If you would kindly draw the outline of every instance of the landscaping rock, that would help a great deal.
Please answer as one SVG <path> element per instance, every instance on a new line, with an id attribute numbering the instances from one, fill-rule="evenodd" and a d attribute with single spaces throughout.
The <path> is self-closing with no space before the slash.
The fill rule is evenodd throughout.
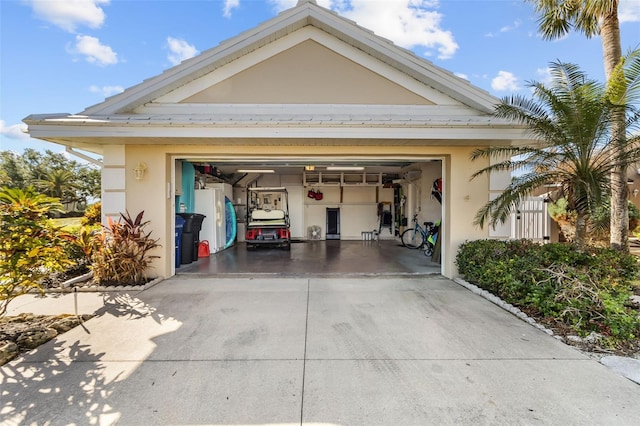
<path id="1" fill-rule="evenodd" d="M 92 318 L 93 315 L 86 314 L 79 317 L 70 314 L 52 315 L 36 315 L 29 313 L 25 313 L 14 316 L 4 317 L 0 318 L 0 366 L 18 356 L 19 354 L 35 348 L 62 333 L 63 333 Z"/>
<path id="2" fill-rule="evenodd" d="M 18 355 L 19 351 L 18 345 L 12 341 L 0 341 L 0 365 L 2 365 L 9 361 Z"/>
<path id="3" fill-rule="evenodd" d="M 33 349 L 57 336 L 58 332 L 54 329 L 49 327 L 39 327 L 27 331 L 23 333 L 21 333 L 17 340 L 18 346 L 29 349 Z"/>
<path id="4" fill-rule="evenodd" d="M 50 327 L 56 330 L 59 334 L 68 331 L 73 328 L 80 324 L 80 320 L 75 316 L 68 316 L 59 319 L 51 323 Z"/>

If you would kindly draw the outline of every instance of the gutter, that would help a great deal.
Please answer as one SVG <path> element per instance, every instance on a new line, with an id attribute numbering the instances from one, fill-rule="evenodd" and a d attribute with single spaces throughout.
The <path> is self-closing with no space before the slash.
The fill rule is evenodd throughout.
<path id="1" fill-rule="evenodd" d="M 82 153 L 75 150 L 71 147 L 69 146 L 65 146 L 65 151 L 70 154 L 80 158 L 95 165 L 96 165 L 102 169 L 103 165 L 102 161 L 97 160 Z"/>

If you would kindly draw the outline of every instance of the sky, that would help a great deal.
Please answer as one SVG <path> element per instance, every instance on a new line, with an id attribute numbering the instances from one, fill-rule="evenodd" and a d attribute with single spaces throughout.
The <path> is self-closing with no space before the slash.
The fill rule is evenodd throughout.
<path id="1" fill-rule="evenodd" d="M 77 113 L 190 58 L 271 18 L 296 4 L 298 0 L 0 0 L 0 150 L 10 150 L 20 153 L 26 148 L 64 152 L 64 147 L 30 138 L 22 119 L 31 114 L 52 113 Z M 328 8 L 423 58 L 468 80 L 473 84 L 499 98 L 514 94 L 531 95 L 527 83 L 533 81 L 548 81 L 548 64 L 558 61 L 578 64 L 589 77 L 604 81 L 601 40 L 597 37 L 588 39 L 576 31 L 556 41 L 543 41 L 537 30 L 537 19 L 530 4 L 520 0 L 317 0 L 317 4 Z M 620 0 L 619 17 L 623 52 L 640 47 L 640 0 Z"/>

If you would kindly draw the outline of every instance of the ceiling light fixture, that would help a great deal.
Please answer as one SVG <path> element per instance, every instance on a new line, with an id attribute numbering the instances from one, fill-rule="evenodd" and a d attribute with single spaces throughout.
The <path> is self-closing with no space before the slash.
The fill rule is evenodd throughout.
<path id="1" fill-rule="evenodd" d="M 328 166 L 327 165 L 326 170 L 331 171 L 360 171 L 364 170 L 364 166 Z"/>
<path id="2" fill-rule="evenodd" d="M 271 169 L 240 169 L 236 171 L 239 173 L 275 173 L 275 170 Z"/>

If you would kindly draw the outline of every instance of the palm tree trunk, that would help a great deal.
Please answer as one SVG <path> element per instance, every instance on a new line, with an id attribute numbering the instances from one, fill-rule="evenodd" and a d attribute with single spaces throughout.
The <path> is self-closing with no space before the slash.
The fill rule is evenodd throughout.
<path id="1" fill-rule="evenodd" d="M 626 175 L 626 168 L 617 165 L 611 176 L 611 186 L 612 190 L 611 201 L 610 244 L 615 250 L 629 251 L 628 239 L 629 231 L 628 208 L 628 191 Z M 603 17 L 601 21 L 600 32 L 602 43 L 606 77 L 608 81 L 622 55 L 617 7 L 613 11 Z M 612 135 L 618 155 L 622 158 L 626 150 L 626 134 L 624 113 L 616 112 L 612 118 Z"/>
<path id="2" fill-rule="evenodd" d="M 577 248 L 581 249 L 585 248 L 588 244 L 587 238 L 588 230 L 588 222 L 587 217 L 585 214 L 578 211 L 577 214 L 576 221 L 575 236 L 573 242 Z"/>

